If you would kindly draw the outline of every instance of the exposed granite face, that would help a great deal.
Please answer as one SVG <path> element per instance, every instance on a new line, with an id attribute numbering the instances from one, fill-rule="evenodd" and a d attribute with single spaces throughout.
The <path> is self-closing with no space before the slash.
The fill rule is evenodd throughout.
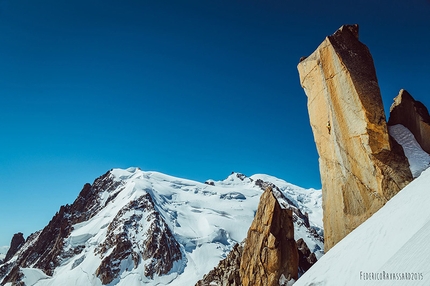
<path id="1" fill-rule="evenodd" d="M 298 66 L 301 84 L 308 98 L 308 109 L 311 125 L 319 156 L 320 171 L 322 182 L 325 242 L 325 252 L 329 251 L 334 245 L 379 209 L 393 196 L 412 180 L 408 162 L 401 147 L 389 136 L 385 115 L 372 57 L 367 47 L 358 40 L 358 25 L 344 25 L 332 35 L 327 37 L 309 57 L 302 59 Z"/>
<path id="2" fill-rule="evenodd" d="M 415 100 L 406 90 L 402 89 L 399 93 L 394 99 L 394 101 L 390 109 L 390 117 L 387 125 L 393 125 L 400 124 L 408 128 L 415 137 L 417 141 L 421 146 L 422 149 L 428 153 L 430 153 L 430 116 L 427 108 L 420 102 Z"/>
<path id="3" fill-rule="evenodd" d="M 270 286 L 275 285 L 279 285 L 279 281 L 282 275 L 288 279 L 294 278 L 296 281 L 298 277 L 298 267 L 299 259 L 294 236 L 294 229 L 291 209 L 282 209 L 273 193 L 271 188 L 267 188 L 261 197 L 255 217 L 248 231 L 246 242 L 244 247 L 240 264 L 240 277 L 244 286 L 253 285 L 265 285 Z"/>

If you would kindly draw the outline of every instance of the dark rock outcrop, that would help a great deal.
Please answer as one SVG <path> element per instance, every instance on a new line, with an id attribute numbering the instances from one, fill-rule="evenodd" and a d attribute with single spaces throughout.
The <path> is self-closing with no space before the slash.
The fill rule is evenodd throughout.
<path id="1" fill-rule="evenodd" d="M 390 115 L 388 125 L 393 125 L 400 124 L 408 128 L 415 137 L 417 141 L 421 146 L 422 149 L 428 153 L 430 153 L 430 116 L 427 108 L 420 102 L 415 100 L 406 90 L 402 89 L 394 99 L 394 101 L 390 109 Z"/>
<path id="2" fill-rule="evenodd" d="M 3 271 L 6 275 L 1 283 L 3 285 L 9 282 L 18 283 L 21 276 L 19 272 L 19 267 L 32 267 L 40 269 L 47 275 L 52 275 L 56 267 L 61 263 L 62 259 L 67 258 L 72 253 L 79 253 L 83 248 L 73 249 L 68 252 L 63 252 L 64 240 L 72 230 L 72 225 L 89 219 L 97 213 L 102 207 L 98 198 L 98 194 L 103 191 L 113 191 L 120 183 L 112 180 L 109 171 L 105 174 L 94 181 L 93 185 L 85 184 L 78 197 L 72 205 L 61 206 L 59 210 L 44 229 L 28 238 L 26 242 L 26 248 L 20 254 L 17 260 L 11 265 L 4 265 L 12 270 Z"/>
<path id="3" fill-rule="evenodd" d="M 358 40 L 358 25 L 344 25 L 332 35 L 327 37 L 313 53 L 298 64 L 301 84 L 308 98 L 308 110 L 312 129 L 318 152 L 322 184 L 323 204 L 324 238 L 326 252 L 344 237 L 379 209 L 392 197 L 412 180 L 412 174 L 402 148 L 389 135 L 385 115 L 372 57 L 367 47 Z"/>
<path id="4" fill-rule="evenodd" d="M 308 247 L 304 240 L 301 237 L 300 239 L 296 241 L 299 257 L 299 274 L 304 274 L 311 266 L 317 262 L 317 259 L 314 253 L 311 252 Z"/>
<path id="5" fill-rule="evenodd" d="M 132 201 L 126 206 L 118 212 L 116 216 L 109 226 L 106 240 L 98 247 L 97 254 L 102 255 L 109 251 L 109 255 L 105 256 L 96 273 L 104 285 L 111 283 L 114 279 L 118 277 L 121 269 L 120 265 L 122 261 L 131 258 L 134 264 L 134 268 L 144 261 L 148 261 L 144 267 L 144 275 L 151 278 L 155 275 L 167 274 L 173 266 L 173 263 L 182 257 L 179 245 L 164 220 L 156 210 L 151 196 L 147 193 L 136 200 Z M 138 222 L 143 221 L 150 224 L 148 228 L 145 232 L 142 231 L 144 226 Z M 132 239 L 140 236 L 142 237 L 142 241 Z"/>
<path id="6" fill-rule="evenodd" d="M 294 237 L 294 229 L 291 209 L 283 209 L 278 202 L 273 193 L 271 188 L 267 188 L 261 197 L 255 217 L 249 229 L 240 264 L 240 274 L 242 285 L 246 286 L 251 285 L 268 285 L 266 286 L 278 285 L 282 276 L 289 280 L 298 278 L 298 254 Z"/>
<path id="7" fill-rule="evenodd" d="M 10 260 L 23 245 L 24 245 L 25 241 L 23 234 L 24 233 L 15 233 L 11 241 L 10 247 L 4 259 L 3 263 L 5 263 Z"/>

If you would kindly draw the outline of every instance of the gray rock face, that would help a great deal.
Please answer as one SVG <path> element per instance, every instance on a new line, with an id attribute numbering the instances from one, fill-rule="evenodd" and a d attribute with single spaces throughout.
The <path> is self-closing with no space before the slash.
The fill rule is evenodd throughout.
<path id="1" fill-rule="evenodd" d="M 422 149 L 428 153 L 430 153 L 430 116 L 427 108 L 420 102 L 415 100 L 406 90 L 402 89 L 399 93 L 394 99 L 394 101 L 390 109 L 390 117 L 387 125 L 393 125 L 400 124 L 408 128 L 412 133 L 415 137 L 418 143 L 420 144 Z"/>
<path id="2" fill-rule="evenodd" d="M 344 25 L 332 35 L 327 37 L 313 53 L 298 64 L 301 84 L 308 98 L 308 110 L 312 129 L 319 156 L 323 199 L 325 251 L 327 251 L 385 204 L 392 197 L 412 180 L 408 162 L 401 147 L 389 135 L 383 106 L 372 57 L 367 47 L 358 40 L 358 25 Z"/>

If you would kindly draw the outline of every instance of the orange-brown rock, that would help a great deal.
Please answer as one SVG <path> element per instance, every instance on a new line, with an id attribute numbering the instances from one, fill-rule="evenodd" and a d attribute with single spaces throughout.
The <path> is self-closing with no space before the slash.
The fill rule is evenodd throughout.
<path id="1" fill-rule="evenodd" d="M 253 285 L 264 285 L 266 286 L 279 285 L 279 279 L 283 276 L 288 279 L 293 278 L 297 281 L 298 275 L 298 254 L 296 244 L 294 238 L 294 230 L 292 216 L 292 210 L 288 209 L 282 209 L 274 195 L 271 188 L 267 188 L 260 198 L 260 202 L 254 219 L 248 232 L 240 264 L 240 277 L 244 286 Z"/>
<path id="2" fill-rule="evenodd" d="M 383 106 L 372 57 L 368 49 L 358 38 L 358 25 L 344 25 L 332 35 L 327 37 L 309 57 L 302 59 L 298 66 L 301 84 L 308 98 L 308 109 L 311 125 L 319 156 L 319 161 L 322 184 L 323 204 L 323 216 L 325 239 L 325 251 L 327 251 L 380 208 L 393 196 L 411 181 L 412 177 L 407 160 L 401 147 L 389 136 Z"/>
<path id="3" fill-rule="evenodd" d="M 420 102 L 415 100 L 406 90 L 402 89 L 399 93 L 397 97 L 394 98 L 394 101 L 390 109 L 390 117 L 387 125 L 392 125 L 401 124 L 409 129 L 415 137 L 418 143 L 420 144 L 422 149 L 428 153 L 430 153 L 430 116 L 428 111 L 426 107 Z"/>

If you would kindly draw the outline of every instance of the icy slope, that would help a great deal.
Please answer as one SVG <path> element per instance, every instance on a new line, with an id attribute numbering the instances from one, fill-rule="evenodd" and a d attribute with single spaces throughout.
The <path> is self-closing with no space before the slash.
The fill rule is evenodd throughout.
<path id="1" fill-rule="evenodd" d="M 419 176 L 423 170 L 427 169 L 430 165 L 430 155 L 424 151 L 416 140 L 413 134 L 407 128 L 402 125 L 398 124 L 393 126 L 388 126 L 390 135 L 402 146 L 410 165 L 410 169 L 414 178 Z"/>
<path id="2" fill-rule="evenodd" d="M 428 169 L 401 191 L 376 213 L 337 244 L 326 254 L 307 272 L 298 280 L 295 286 L 306 285 L 406 285 L 430 285 L 430 249 L 428 245 L 430 237 L 430 210 L 429 206 L 430 190 L 430 169 Z"/>
<path id="3" fill-rule="evenodd" d="M 319 235 L 322 231 L 321 224 L 321 191 L 303 189 L 276 178 L 265 175 L 256 175 L 249 177 L 234 172 L 224 181 L 209 181 L 202 183 L 178 178 L 155 172 L 144 172 L 137 168 L 130 168 L 126 170 L 115 169 L 96 180 L 92 186 L 86 186 L 73 205 L 62 207 L 53 220 L 58 220 L 66 235 L 62 239 L 62 248 L 54 258 L 55 263 L 46 265 L 43 251 L 31 252 L 40 244 L 39 237 L 44 236 L 47 230 L 39 232 L 16 255 L 10 262 L 18 261 L 21 265 L 20 270 L 27 285 L 112 285 L 193 285 L 224 258 L 236 243 L 243 240 L 251 223 L 264 187 L 270 185 L 280 190 L 296 210 L 296 221 L 297 239 L 303 236 L 310 249 L 320 256 L 323 244 Z M 36 265 L 43 265 L 53 272 L 52 278 L 38 269 Z M 58 226 L 54 224 L 48 231 L 55 233 Z M 33 258 L 28 262 L 21 262 L 28 257 Z"/>

